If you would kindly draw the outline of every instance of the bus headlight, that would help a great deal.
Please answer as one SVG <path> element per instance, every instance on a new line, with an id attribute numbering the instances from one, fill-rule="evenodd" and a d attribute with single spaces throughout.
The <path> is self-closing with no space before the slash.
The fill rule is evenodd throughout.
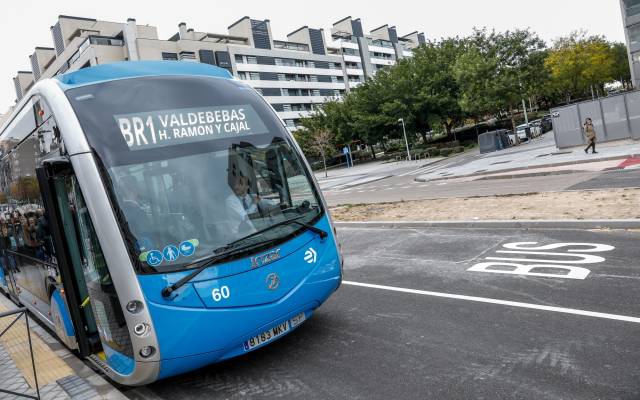
<path id="1" fill-rule="evenodd" d="M 137 300 L 133 300 L 129 302 L 128 302 L 126 306 L 127 311 L 133 314 L 136 314 L 140 312 L 144 307 L 142 302 Z"/>
<path id="2" fill-rule="evenodd" d="M 145 346 L 140 349 L 139 353 L 141 357 L 146 358 L 151 357 L 155 352 L 155 348 L 152 346 Z"/>

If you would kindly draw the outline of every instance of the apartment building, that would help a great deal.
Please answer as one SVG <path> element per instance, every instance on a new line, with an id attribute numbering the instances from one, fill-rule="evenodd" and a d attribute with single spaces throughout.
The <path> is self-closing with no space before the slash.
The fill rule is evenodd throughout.
<path id="1" fill-rule="evenodd" d="M 632 80 L 634 88 L 640 88 L 640 0 L 620 0 L 621 7 L 629 58 Z"/>
<path id="2" fill-rule="evenodd" d="M 196 30 L 180 22 L 177 33 L 168 39 L 159 39 L 156 27 L 139 24 L 132 18 L 123 23 L 60 15 L 55 25 L 50 28 L 54 47 L 37 47 L 30 57 L 31 71 L 19 71 L 14 80 L 17 99 L 21 98 L 35 81 L 93 65 L 126 60 L 170 60 L 205 63 L 222 67 L 260 92 L 282 118 L 289 129 L 295 130 L 301 118 L 308 116 L 320 105 L 329 99 L 341 97 L 349 90 L 374 75 L 377 70 L 392 65 L 400 58 L 410 56 L 413 48 L 424 42 L 424 35 L 416 32 L 399 38 L 394 27 L 382 26 L 365 35 L 360 20 L 348 17 L 334 23 L 328 44 L 324 29 L 304 26 L 288 34 L 285 40 L 274 40 L 269 20 L 260 20 L 244 17 L 230 25 L 224 34 Z"/>
<path id="3" fill-rule="evenodd" d="M 401 58 L 410 57 L 414 48 L 425 43 L 424 33 L 413 32 L 404 36 L 398 36 L 396 27 L 384 25 L 374 29 L 368 35 L 364 34 L 361 20 L 349 16 L 334 23 L 331 30 L 332 48 L 338 49 L 343 56 L 346 78 L 351 88 L 356 86 L 375 74 L 377 70 L 393 65 Z"/>

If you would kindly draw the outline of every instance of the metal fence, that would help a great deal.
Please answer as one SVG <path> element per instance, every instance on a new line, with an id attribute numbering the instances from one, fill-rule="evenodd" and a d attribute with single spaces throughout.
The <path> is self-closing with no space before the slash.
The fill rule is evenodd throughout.
<path id="1" fill-rule="evenodd" d="M 29 327 L 29 318 L 26 308 L 21 308 L 7 312 L 0 313 L 0 319 L 13 316 L 15 315 L 15 317 L 0 333 L 0 338 L 6 333 L 24 316 L 30 354 L 34 378 L 35 384 L 36 396 L 20 393 L 0 388 L 0 393 L 5 393 L 20 397 L 38 400 L 40 400 L 40 394 L 36 370 L 33 350 L 31 338 L 31 333 Z"/>
<path id="2" fill-rule="evenodd" d="M 587 145 L 582 130 L 583 124 L 586 118 L 591 118 L 596 131 L 598 142 L 604 142 L 625 139 L 640 140 L 640 90 L 622 94 L 551 109 L 553 128 L 557 147 L 561 149 L 574 146 Z"/>

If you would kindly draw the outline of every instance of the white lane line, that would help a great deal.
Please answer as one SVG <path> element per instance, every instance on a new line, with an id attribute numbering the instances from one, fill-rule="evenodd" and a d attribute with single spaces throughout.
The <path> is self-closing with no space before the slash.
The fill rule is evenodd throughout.
<path id="1" fill-rule="evenodd" d="M 545 311 L 585 316 L 605 319 L 616 320 L 635 323 L 640 323 L 640 318 L 636 317 L 605 313 L 577 309 L 540 305 L 536 304 L 512 301 L 472 296 L 445 293 L 420 290 L 373 284 L 349 281 L 343 281 L 342 283 L 348 285 L 406 293 L 423 295 L 428 296 L 461 300 L 484 303 L 495 304 L 514 307 L 525 308 Z"/>
<path id="2" fill-rule="evenodd" d="M 398 175 L 399 176 L 401 177 L 411 175 L 419 175 L 426 174 L 438 169 L 444 168 L 452 164 L 451 162 L 443 165 L 435 164 L 437 165 L 430 164 L 423 167 L 412 170 Z"/>

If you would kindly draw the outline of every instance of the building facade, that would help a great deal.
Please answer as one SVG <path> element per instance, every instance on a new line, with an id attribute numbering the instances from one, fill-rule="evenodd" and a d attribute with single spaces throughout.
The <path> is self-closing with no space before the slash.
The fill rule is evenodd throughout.
<path id="1" fill-rule="evenodd" d="M 625 35 L 627 44 L 629 59 L 632 80 L 634 88 L 640 88 L 640 0 L 620 0 L 623 21 L 625 29 Z"/>
<path id="2" fill-rule="evenodd" d="M 53 47 L 37 47 L 30 57 L 31 71 L 19 71 L 14 80 L 17 99 L 21 98 L 36 81 L 69 71 L 105 63 L 130 60 L 170 60 L 205 63 L 225 68 L 237 78 L 252 86 L 264 96 L 291 130 L 296 129 L 301 118 L 307 117 L 320 105 L 330 99 L 339 98 L 352 88 L 374 75 L 376 71 L 394 64 L 401 58 L 411 56 L 411 50 L 425 41 L 424 34 L 416 32 L 399 37 L 394 26 L 384 25 L 365 35 L 360 19 L 345 18 L 333 24 L 329 44 L 323 29 L 304 26 L 288 34 L 286 40 L 273 39 L 269 20 L 260 20 L 244 17 L 230 25 L 224 34 L 206 32 L 188 28 L 186 23 L 180 23 L 176 34 L 167 39 L 159 39 L 156 27 L 137 24 L 135 18 L 122 23 L 61 15 L 51 28 Z"/>

